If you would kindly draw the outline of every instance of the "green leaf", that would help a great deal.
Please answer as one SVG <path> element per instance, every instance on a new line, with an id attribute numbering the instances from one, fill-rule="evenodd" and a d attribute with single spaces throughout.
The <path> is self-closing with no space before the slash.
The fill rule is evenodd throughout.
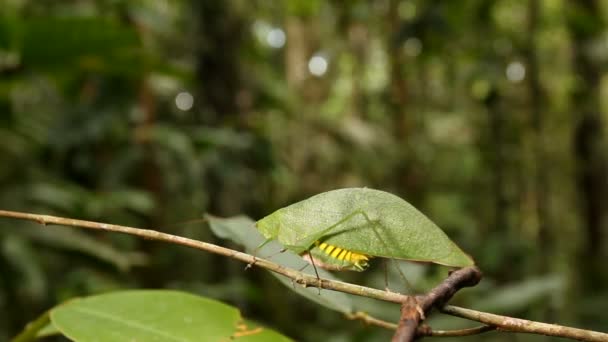
<path id="1" fill-rule="evenodd" d="M 302 272 L 311 275 L 315 275 L 314 271 L 311 265 L 300 256 L 289 251 L 282 251 L 285 249 L 276 242 L 270 242 L 258 249 L 258 246 L 266 240 L 261 235 L 255 228 L 255 222 L 251 219 L 245 216 L 237 216 L 230 218 L 220 218 L 209 215 L 205 215 L 214 234 L 222 238 L 231 240 L 238 244 L 244 245 L 247 252 L 258 256 L 271 258 L 275 262 L 287 267 L 298 270 L 303 269 Z M 281 275 L 271 272 L 278 280 L 290 289 L 312 301 L 331 309 L 343 313 L 349 313 L 353 312 L 353 303 L 350 297 L 343 293 L 323 290 L 319 293 L 318 288 L 306 288 L 296 285 L 289 279 Z M 322 269 L 318 269 L 319 276 L 324 279 L 337 280 L 332 274 Z"/>
<path id="2" fill-rule="evenodd" d="M 60 332 L 50 321 L 38 331 L 36 335 L 36 338 L 41 338 L 60 334 Z"/>
<path id="3" fill-rule="evenodd" d="M 244 328 L 233 335 L 235 341 L 242 342 L 267 342 L 271 341 L 276 342 L 286 342 L 291 340 L 283 335 L 280 334 L 273 330 L 265 328 L 257 323 L 247 320 L 245 320 L 240 327 Z"/>
<path id="4" fill-rule="evenodd" d="M 316 241 L 321 240 L 328 244 L 359 253 L 373 256 L 435 263 L 448 266 L 459 267 L 471 266 L 475 262 L 447 237 L 445 233 L 423 214 L 404 200 L 387 192 L 363 188 L 348 188 L 322 193 L 279 210 L 257 222 L 257 227 L 266 238 L 275 239 L 285 247 L 297 253 L 311 249 Z"/>
<path id="5" fill-rule="evenodd" d="M 72 340 L 81 342 L 94 341 L 98 342 L 109 341 L 215 341 L 240 340 L 244 332 L 252 332 L 240 323 L 242 319 L 237 309 L 217 301 L 181 292 L 164 290 L 138 290 L 136 291 L 125 291 L 88 297 L 71 301 L 57 307 L 50 312 L 51 320 L 58 330 Z M 265 332 L 265 328 L 259 328 L 258 333 L 264 332 L 274 336 L 280 336 L 277 341 L 289 340 L 277 333 Z"/>

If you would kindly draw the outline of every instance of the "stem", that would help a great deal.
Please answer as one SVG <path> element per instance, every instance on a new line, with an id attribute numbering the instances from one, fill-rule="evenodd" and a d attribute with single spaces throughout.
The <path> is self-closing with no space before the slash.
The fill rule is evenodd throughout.
<path id="1" fill-rule="evenodd" d="M 347 318 L 353 320 L 360 320 L 365 324 L 378 326 L 389 330 L 393 331 L 397 329 L 398 325 L 394 323 L 375 318 L 362 311 L 357 311 L 346 315 Z"/>
<path id="2" fill-rule="evenodd" d="M 12 342 L 24 342 L 33 341 L 37 339 L 37 335 L 39 331 L 47 325 L 50 321 L 50 311 L 46 311 L 35 320 L 27 324 L 22 332 L 17 336 L 13 338 Z"/>
<path id="3" fill-rule="evenodd" d="M 423 296 L 410 297 L 406 302 L 402 303 L 401 316 L 398 328 L 393 337 L 393 341 L 406 342 L 413 341 L 418 334 L 418 330 L 421 320 L 425 320 L 425 315 L 435 306 L 442 306 L 459 290 L 465 287 L 475 286 L 481 280 L 482 274 L 478 267 L 472 266 L 453 271 L 445 280 Z"/>
<path id="4" fill-rule="evenodd" d="M 441 312 L 451 315 L 487 324 L 495 327 L 499 330 L 513 332 L 539 334 L 549 336 L 569 338 L 582 341 L 599 342 L 604 342 L 608 341 L 608 334 L 599 332 L 557 325 L 498 315 L 459 307 L 450 305 L 446 305 L 441 310 Z"/>
<path id="5" fill-rule="evenodd" d="M 476 327 L 463 329 L 453 330 L 433 330 L 427 326 L 420 326 L 417 332 L 417 336 L 447 337 L 456 337 L 469 336 L 476 335 L 491 331 L 495 331 L 497 328 L 493 326 L 487 325 L 483 325 Z"/>
<path id="6" fill-rule="evenodd" d="M 141 229 L 132 227 L 52 216 L 0 210 L 0 217 L 8 217 L 39 222 L 43 225 L 53 224 L 105 231 L 117 232 L 137 236 L 151 240 L 162 241 L 197 249 L 221 255 L 263 268 L 285 276 L 306 287 L 317 287 L 395 303 L 403 303 L 409 296 L 352 284 L 320 278 L 300 272 L 252 255 L 216 245 L 200 241 L 147 229 Z"/>

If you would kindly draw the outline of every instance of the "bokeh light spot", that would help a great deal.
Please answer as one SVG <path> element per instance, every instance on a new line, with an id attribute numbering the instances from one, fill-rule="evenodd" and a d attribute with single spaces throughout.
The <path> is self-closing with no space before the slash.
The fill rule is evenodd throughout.
<path id="1" fill-rule="evenodd" d="M 520 62 L 510 62 L 506 69 L 506 76 L 509 81 L 516 83 L 521 81 L 525 78 L 526 70 L 524 65 Z"/>
<path id="2" fill-rule="evenodd" d="M 286 40 L 286 36 L 283 30 L 279 28 L 273 28 L 268 32 L 266 36 L 266 40 L 267 44 L 273 48 L 277 48 L 275 49 L 282 48 L 284 45 Z"/>
<path id="3" fill-rule="evenodd" d="M 322 56 L 317 54 L 318 55 L 315 55 L 309 60 L 308 67 L 310 73 L 316 76 L 320 76 L 324 75 L 327 71 L 328 67 L 328 62 L 326 58 Z"/>
<path id="4" fill-rule="evenodd" d="M 193 96 L 188 92 L 180 92 L 175 98 L 175 103 L 178 109 L 185 111 L 189 110 L 192 108 L 194 100 Z"/>

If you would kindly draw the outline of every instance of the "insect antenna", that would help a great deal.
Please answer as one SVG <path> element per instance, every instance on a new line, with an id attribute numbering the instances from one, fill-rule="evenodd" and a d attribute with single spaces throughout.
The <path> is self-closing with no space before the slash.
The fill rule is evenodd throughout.
<path id="1" fill-rule="evenodd" d="M 264 258 L 271 259 L 276 256 L 287 251 L 287 249 L 285 248 L 284 248 L 280 249 L 280 250 L 268 255 L 269 256 L 265 256 Z"/>
<path id="2" fill-rule="evenodd" d="M 399 274 L 408 293 L 414 293 L 415 289 L 411 282 L 409 281 L 399 266 L 398 261 L 394 259 L 391 259 L 392 262 L 394 266 L 397 270 Z"/>
<path id="3" fill-rule="evenodd" d="M 387 260 L 384 260 L 383 258 L 382 263 L 384 272 L 384 276 L 385 288 L 388 292 L 389 289 L 388 278 L 388 273 Z"/>
<path id="4" fill-rule="evenodd" d="M 306 264 L 298 269 L 298 272 L 301 272 L 309 266 L 309 265 L 307 262 Z M 295 279 L 291 279 L 292 286 L 295 290 L 296 281 Z"/>
<path id="5" fill-rule="evenodd" d="M 384 267 L 385 288 L 388 292 L 392 292 L 389 287 L 388 271 L 389 269 L 388 263 L 392 263 L 392 267 L 396 270 L 399 277 L 402 281 L 406 292 L 410 294 L 415 292 L 415 288 L 407 278 L 399 266 L 398 261 L 394 259 L 384 259 L 383 262 Z"/>
<path id="6" fill-rule="evenodd" d="M 304 266 L 301 267 L 297 270 L 300 272 L 304 271 L 310 264 L 309 263 L 305 263 Z"/>

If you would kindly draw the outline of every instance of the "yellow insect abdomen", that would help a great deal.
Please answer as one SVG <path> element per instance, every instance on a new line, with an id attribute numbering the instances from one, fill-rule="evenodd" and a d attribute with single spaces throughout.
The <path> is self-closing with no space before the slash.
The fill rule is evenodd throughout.
<path id="1" fill-rule="evenodd" d="M 337 259 L 341 261 L 346 261 L 352 263 L 356 267 L 360 269 L 365 269 L 367 266 L 367 261 L 369 260 L 369 256 L 351 251 L 332 245 L 325 243 L 326 242 L 321 243 L 317 242 L 316 244 L 320 250 L 324 252 L 329 256 L 333 258 Z"/>

